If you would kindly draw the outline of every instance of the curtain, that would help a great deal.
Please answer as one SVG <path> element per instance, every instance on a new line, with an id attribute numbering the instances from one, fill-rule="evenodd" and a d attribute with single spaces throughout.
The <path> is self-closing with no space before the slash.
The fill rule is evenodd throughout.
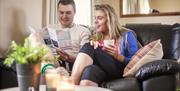
<path id="1" fill-rule="evenodd" d="M 126 14 L 134 14 L 138 13 L 138 0 L 124 0 L 123 3 L 123 10 L 124 8 L 123 13 Z"/>
<path id="2" fill-rule="evenodd" d="M 57 6 L 58 0 L 43 0 L 43 26 L 46 26 L 50 24 L 57 24 L 58 23 L 57 14 Z"/>
<path id="3" fill-rule="evenodd" d="M 150 13 L 150 9 L 149 0 L 138 0 L 138 5 L 139 3 L 138 7 L 139 5 L 139 13 L 142 14 L 146 14 Z"/>
<path id="4" fill-rule="evenodd" d="M 149 1 L 147 0 L 124 0 L 123 3 L 123 14 L 141 14 L 139 13 L 143 14 L 141 13 L 145 14 L 143 13 L 149 13 L 150 8 L 149 5 Z"/>

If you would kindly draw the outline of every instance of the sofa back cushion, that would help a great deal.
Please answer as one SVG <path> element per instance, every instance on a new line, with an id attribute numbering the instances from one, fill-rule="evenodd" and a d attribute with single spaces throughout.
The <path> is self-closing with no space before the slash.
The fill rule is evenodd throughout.
<path id="1" fill-rule="evenodd" d="M 146 45 L 147 44 L 154 40 L 160 39 L 163 47 L 164 56 L 162 57 L 165 59 L 172 59 L 177 60 L 180 56 L 180 28 L 177 27 L 180 27 L 180 23 L 179 26 L 177 23 L 175 26 L 171 25 L 152 24 L 129 24 L 125 26 L 125 27 L 130 29 L 136 32 L 138 40 L 139 40 L 142 45 Z"/>
<path id="2" fill-rule="evenodd" d="M 156 61 L 150 62 L 144 65 L 139 69 L 138 70 L 135 76 L 139 81 L 142 81 L 147 79 L 151 77 L 159 76 L 164 75 L 171 75 L 175 74 L 179 72 L 179 64 L 177 62 L 169 60 L 170 59 L 165 59 L 161 60 L 158 60 L 155 62 Z"/>

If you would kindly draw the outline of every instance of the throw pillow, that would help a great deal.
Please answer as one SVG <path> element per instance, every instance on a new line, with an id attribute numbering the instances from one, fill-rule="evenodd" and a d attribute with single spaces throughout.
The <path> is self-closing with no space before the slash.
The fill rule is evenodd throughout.
<path id="1" fill-rule="evenodd" d="M 160 41 L 160 39 L 158 40 L 154 40 L 156 41 L 151 42 L 142 48 L 138 50 L 132 58 L 130 62 L 127 65 L 124 70 L 123 78 L 124 77 L 136 76 L 135 75 L 136 71 L 142 66 L 147 63 L 157 60 L 161 59 L 163 56 L 163 52 L 162 45 Z"/>

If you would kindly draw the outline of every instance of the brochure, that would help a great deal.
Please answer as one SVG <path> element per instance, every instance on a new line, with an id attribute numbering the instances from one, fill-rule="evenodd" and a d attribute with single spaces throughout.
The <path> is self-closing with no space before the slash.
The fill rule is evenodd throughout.
<path id="1" fill-rule="evenodd" d="M 59 47 L 58 44 L 58 40 L 56 32 L 56 30 L 51 28 L 48 28 L 47 30 L 49 35 L 52 46 L 53 47 Z"/>
<path id="2" fill-rule="evenodd" d="M 45 38 L 47 39 L 44 39 L 45 42 L 48 43 L 46 42 L 50 43 L 49 42 L 48 40 L 50 39 L 51 44 L 52 48 L 58 48 L 56 47 L 60 48 L 66 52 L 72 54 L 72 55 L 76 55 L 79 51 L 80 47 L 80 44 L 78 40 L 72 40 L 70 34 L 69 29 L 67 28 L 60 30 L 56 30 L 52 28 L 47 28 L 48 34 L 49 35 L 49 39 Z"/>

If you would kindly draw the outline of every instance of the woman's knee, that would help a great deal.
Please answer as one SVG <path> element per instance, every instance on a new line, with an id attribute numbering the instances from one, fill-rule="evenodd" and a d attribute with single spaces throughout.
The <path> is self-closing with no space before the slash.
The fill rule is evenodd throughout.
<path id="1" fill-rule="evenodd" d="M 87 49 L 91 48 L 89 49 L 94 48 L 90 45 L 89 41 L 88 43 L 85 43 L 82 47 L 81 49 L 86 49 L 89 48 Z"/>
<path id="2" fill-rule="evenodd" d="M 98 66 L 94 65 L 90 65 L 86 67 L 85 66 L 85 70 L 84 68 L 82 75 L 81 76 L 81 81 L 86 80 L 91 81 L 97 84 L 103 83 L 101 82 L 104 81 L 105 78 L 106 80 L 106 75 L 104 71 L 99 68 Z"/>
<path id="3" fill-rule="evenodd" d="M 87 43 L 83 45 L 79 52 L 82 53 L 84 53 L 88 55 L 92 58 L 94 58 L 94 51 L 93 46 L 90 45 L 90 43 Z"/>
<path id="4" fill-rule="evenodd" d="M 98 86 L 98 84 L 92 81 L 88 80 L 81 80 L 80 83 L 81 86 Z"/>

